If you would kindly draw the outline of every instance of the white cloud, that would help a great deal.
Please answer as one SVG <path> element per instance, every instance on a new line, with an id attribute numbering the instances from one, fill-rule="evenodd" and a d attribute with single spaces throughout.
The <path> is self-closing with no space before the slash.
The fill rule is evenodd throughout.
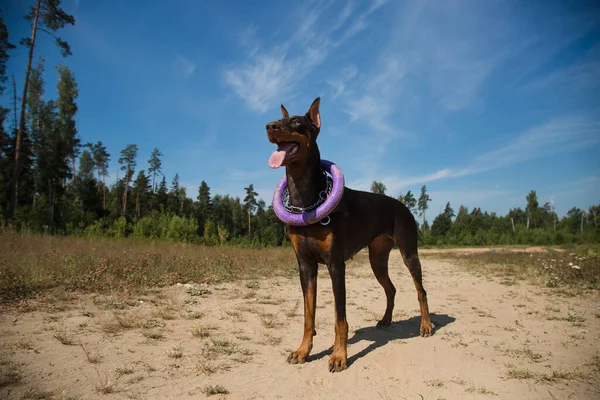
<path id="1" fill-rule="evenodd" d="M 293 12 L 289 15 L 303 15 L 300 24 L 295 23 L 288 37 L 268 48 L 256 45 L 254 46 L 259 49 L 246 60 L 236 65 L 232 65 L 223 71 L 223 77 L 226 84 L 232 88 L 237 96 L 246 102 L 249 107 L 258 112 L 262 113 L 281 102 L 285 98 L 289 98 L 293 96 L 300 82 L 329 57 L 333 49 L 345 42 L 351 37 L 368 26 L 366 16 L 373 12 L 375 6 L 380 7 L 384 2 L 378 1 L 365 13 L 359 15 L 357 20 L 350 27 L 343 29 L 354 11 L 351 4 L 347 5 L 338 16 L 337 20 L 331 25 L 321 20 L 321 16 L 329 5 L 317 7 L 310 3 Z M 335 40 L 333 35 L 342 30 L 340 39 Z M 342 87 L 338 84 L 338 89 Z"/>

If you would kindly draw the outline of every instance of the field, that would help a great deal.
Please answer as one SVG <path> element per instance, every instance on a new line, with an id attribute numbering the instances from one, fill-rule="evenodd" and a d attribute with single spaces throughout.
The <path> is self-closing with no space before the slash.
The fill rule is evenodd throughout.
<path id="1" fill-rule="evenodd" d="M 308 363 L 291 366 L 284 362 L 289 352 L 299 345 L 302 333 L 302 297 L 292 248 L 254 250 L 222 247 L 203 247 L 160 242 L 110 241 L 0 234 L 0 399 L 152 399 L 211 398 L 242 399 L 334 398 L 371 399 L 591 399 L 600 397 L 600 258 L 596 249 L 555 250 L 540 248 L 421 250 L 425 284 L 435 329 L 432 338 L 418 337 L 419 313 L 414 285 L 397 251 L 392 253 L 389 270 L 397 291 L 393 326 L 385 329 L 374 328 L 385 307 L 385 295 L 371 273 L 366 253 L 359 253 L 347 266 L 347 290 L 349 333 L 349 369 L 332 375 L 326 369 L 333 338 L 333 298 L 326 268 L 320 268 L 315 345 Z"/>

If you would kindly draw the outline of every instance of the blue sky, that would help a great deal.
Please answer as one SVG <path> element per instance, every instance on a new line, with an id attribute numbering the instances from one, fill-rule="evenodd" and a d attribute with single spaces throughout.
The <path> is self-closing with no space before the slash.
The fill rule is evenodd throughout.
<path id="1" fill-rule="evenodd" d="M 448 200 L 456 210 L 461 204 L 504 214 L 512 207 L 524 207 L 526 192 L 535 188 L 541 204 L 553 196 L 559 216 L 574 206 L 585 208 L 600 201 L 600 6 L 597 1 L 387 1 L 383 0 L 347 1 L 119 1 L 63 0 L 64 9 L 75 16 L 77 25 L 62 30 L 60 35 L 70 43 L 74 55 L 63 61 L 49 36 L 41 34 L 35 55 L 46 57 L 46 95 L 55 98 L 56 65 L 64 61 L 74 72 L 80 88 L 78 126 L 82 142 L 103 140 L 111 154 L 111 179 L 117 176 L 119 151 L 131 142 L 139 145 L 138 170 L 148 168 L 146 162 L 154 146 L 164 152 L 163 169 L 169 182 L 177 172 L 193 198 L 202 179 L 208 183 L 212 192 L 243 197 L 244 189 L 251 182 L 267 204 L 284 170 L 270 170 L 267 161 L 275 147 L 266 140 L 265 124 L 280 117 L 279 105 L 283 102 L 291 114 L 304 114 L 315 97 L 321 96 L 322 128 L 319 141 L 322 157 L 340 165 L 349 187 L 368 190 L 373 179 L 384 182 L 390 195 L 418 190 L 425 183 L 432 198 L 428 219 L 439 213 Z M 30 30 L 23 18 L 30 1 L 10 0 L 1 7 L 13 43 Z M 21 87 L 27 57 L 23 47 L 13 52 L 8 66 Z"/>

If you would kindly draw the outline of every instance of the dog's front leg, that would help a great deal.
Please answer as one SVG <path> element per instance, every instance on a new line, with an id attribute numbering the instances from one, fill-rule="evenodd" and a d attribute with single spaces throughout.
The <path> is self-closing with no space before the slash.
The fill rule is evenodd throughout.
<path id="1" fill-rule="evenodd" d="M 328 362 L 330 372 L 339 372 L 347 368 L 347 354 L 348 326 L 346 318 L 346 299 L 345 276 L 345 263 L 343 262 L 332 262 L 328 263 L 328 268 L 332 281 L 332 286 L 335 302 L 335 338 L 333 352 Z"/>
<path id="2" fill-rule="evenodd" d="M 316 298 L 317 294 L 317 281 L 318 265 L 316 262 L 312 262 L 299 260 L 299 267 L 301 284 L 304 300 L 304 330 L 302 342 L 298 350 L 291 353 L 288 358 L 288 363 L 293 364 L 299 363 L 300 364 L 305 362 L 313 346 L 313 337 L 316 333 L 315 326 Z"/>

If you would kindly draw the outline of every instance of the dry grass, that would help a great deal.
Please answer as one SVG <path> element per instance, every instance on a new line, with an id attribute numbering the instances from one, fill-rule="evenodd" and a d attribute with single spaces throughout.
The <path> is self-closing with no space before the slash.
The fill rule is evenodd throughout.
<path id="1" fill-rule="evenodd" d="M 140 315 L 132 312 L 113 312 L 110 317 L 106 317 L 101 323 L 101 327 L 104 332 L 108 334 L 116 334 L 123 331 L 135 328 L 142 326 L 141 319 Z"/>
<path id="2" fill-rule="evenodd" d="M 183 356 L 183 350 L 180 345 L 179 347 L 174 347 L 171 349 L 167 351 L 167 356 L 171 358 L 177 359 L 181 359 Z"/>
<path id="3" fill-rule="evenodd" d="M 38 400 L 53 399 L 55 394 L 51 391 L 44 390 L 37 388 L 33 387 L 28 389 L 27 389 L 21 398 L 22 399 L 29 399 Z"/>
<path id="4" fill-rule="evenodd" d="M 165 335 L 162 332 L 154 330 L 144 330 L 143 329 L 142 334 L 145 338 L 153 340 L 161 340 L 165 339 Z"/>
<path id="5" fill-rule="evenodd" d="M 61 344 L 66 345 L 72 346 L 77 344 L 74 335 L 67 330 L 67 329 L 62 326 L 60 326 L 60 327 L 56 329 L 53 335 L 54 338 L 58 340 Z"/>
<path id="6" fill-rule="evenodd" d="M 202 391 L 206 396 L 210 396 L 220 394 L 228 394 L 231 392 L 221 385 L 206 385 L 202 390 Z"/>
<path id="7" fill-rule="evenodd" d="M 430 386 L 440 388 L 445 386 L 445 382 L 439 379 L 436 379 L 432 380 L 428 380 L 423 382 L 428 386 Z"/>
<path id="8" fill-rule="evenodd" d="M 532 379 L 539 383 L 547 383 L 552 382 L 578 380 L 584 378 L 583 374 L 578 372 L 560 371 L 553 371 L 550 373 L 540 373 L 532 371 L 526 368 L 520 368 L 510 364 L 506 366 L 508 367 L 507 376 L 509 378 L 523 380 Z"/>
<path id="9" fill-rule="evenodd" d="M 100 340 L 97 345 L 95 350 L 89 349 L 85 344 L 81 343 L 80 342 L 80 346 L 86 357 L 87 361 L 93 364 L 97 364 L 101 362 L 103 358 L 104 357 L 100 354 L 101 348 L 101 344 L 102 340 Z"/>
<path id="10" fill-rule="evenodd" d="M 279 327 L 283 324 L 282 323 L 278 317 L 278 314 L 268 313 L 257 309 L 256 312 L 262 324 L 265 328 L 271 329 Z"/>
<path id="11" fill-rule="evenodd" d="M 503 279 L 503 283 L 511 285 L 521 281 L 557 289 L 556 293 L 568 296 L 575 296 L 586 290 L 600 290 L 600 255 L 583 247 L 573 252 L 561 252 L 553 251 L 534 253 L 501 251 L 502 250 L 477 253 L 443 252 L 428 255 L 424 253 L 424 257 L 431 257 L 445 259 L 457 264 L 478 275 L 493 276 Z"/>
<path id="12" fill-rule="evenodd" d="M 285 314 L 288 318 L 292 318 L 298 315 L 299 315 L 298 312 L 300 304 L 300 300 L 297 300 L 294 305 L 294 306 L 289 309 L 287 309 L 285 310 Z"/>
<path id="13" fill-rule="evenodd" d="M 206 375 L 210 375 L 221 372 L 226 372 L 231 370 L 231 366 L 229 363 L 221 362 L 217 362 L 206 360 L 199 361 L 196 366 L 196 369 L 200 372 Z"/>
<path id="14" fill-rule="evenodd" d="M 296 273 L 296 261 L 294 253 L 284 248 L 251 249 L 228 247 L 216 247 L 132 239 L 93 239 L 9 233 L 3 232 L 0 236 L 0 302 L 9 302 L 24 299 L 53 290 L 90 292 L 121 295 L 140 293 L 151 287 L 162 287 L 180 282 L 213 283 L 278 276 L 288 276 Z M 109 307 L 122 307 L 131 305 L 115 303 Z"/>
<path id="15" fill-rule="evenodd" d="M 21 338 L 15 343 L 15 347 L 19 349 L 24 350 L 35 351 L 35 347 L 34 349 L 32 342 L 25 338 Z"/>
<path id="16" fill-rule="evenodd" d="M 105 371 L 100 371 L 96 370 L 97 375 L 98 379 L 94 384 L 95 388 L 97 392 L 103 394 L 107 394 L 116 393 L 118 390 L 118 386 L 119 382 L 123 375 L 116 371 L 112 374 Z"/>
<path id="17" fill-rule="evenodd" d="M 19 383 L 24 377 L 22 372 L 21 365 L 14 362 L 10 360 L 0 360 L 0 388 L 10 386 Z"/>
<path id="18" fill-rule="evenodd" d="M 191 329 L 191 333 L 194 338 L 204 339 L 209 337 L 211 328 L 206 326 L 196 326 L 198 327 L 194 327 Z"/>

